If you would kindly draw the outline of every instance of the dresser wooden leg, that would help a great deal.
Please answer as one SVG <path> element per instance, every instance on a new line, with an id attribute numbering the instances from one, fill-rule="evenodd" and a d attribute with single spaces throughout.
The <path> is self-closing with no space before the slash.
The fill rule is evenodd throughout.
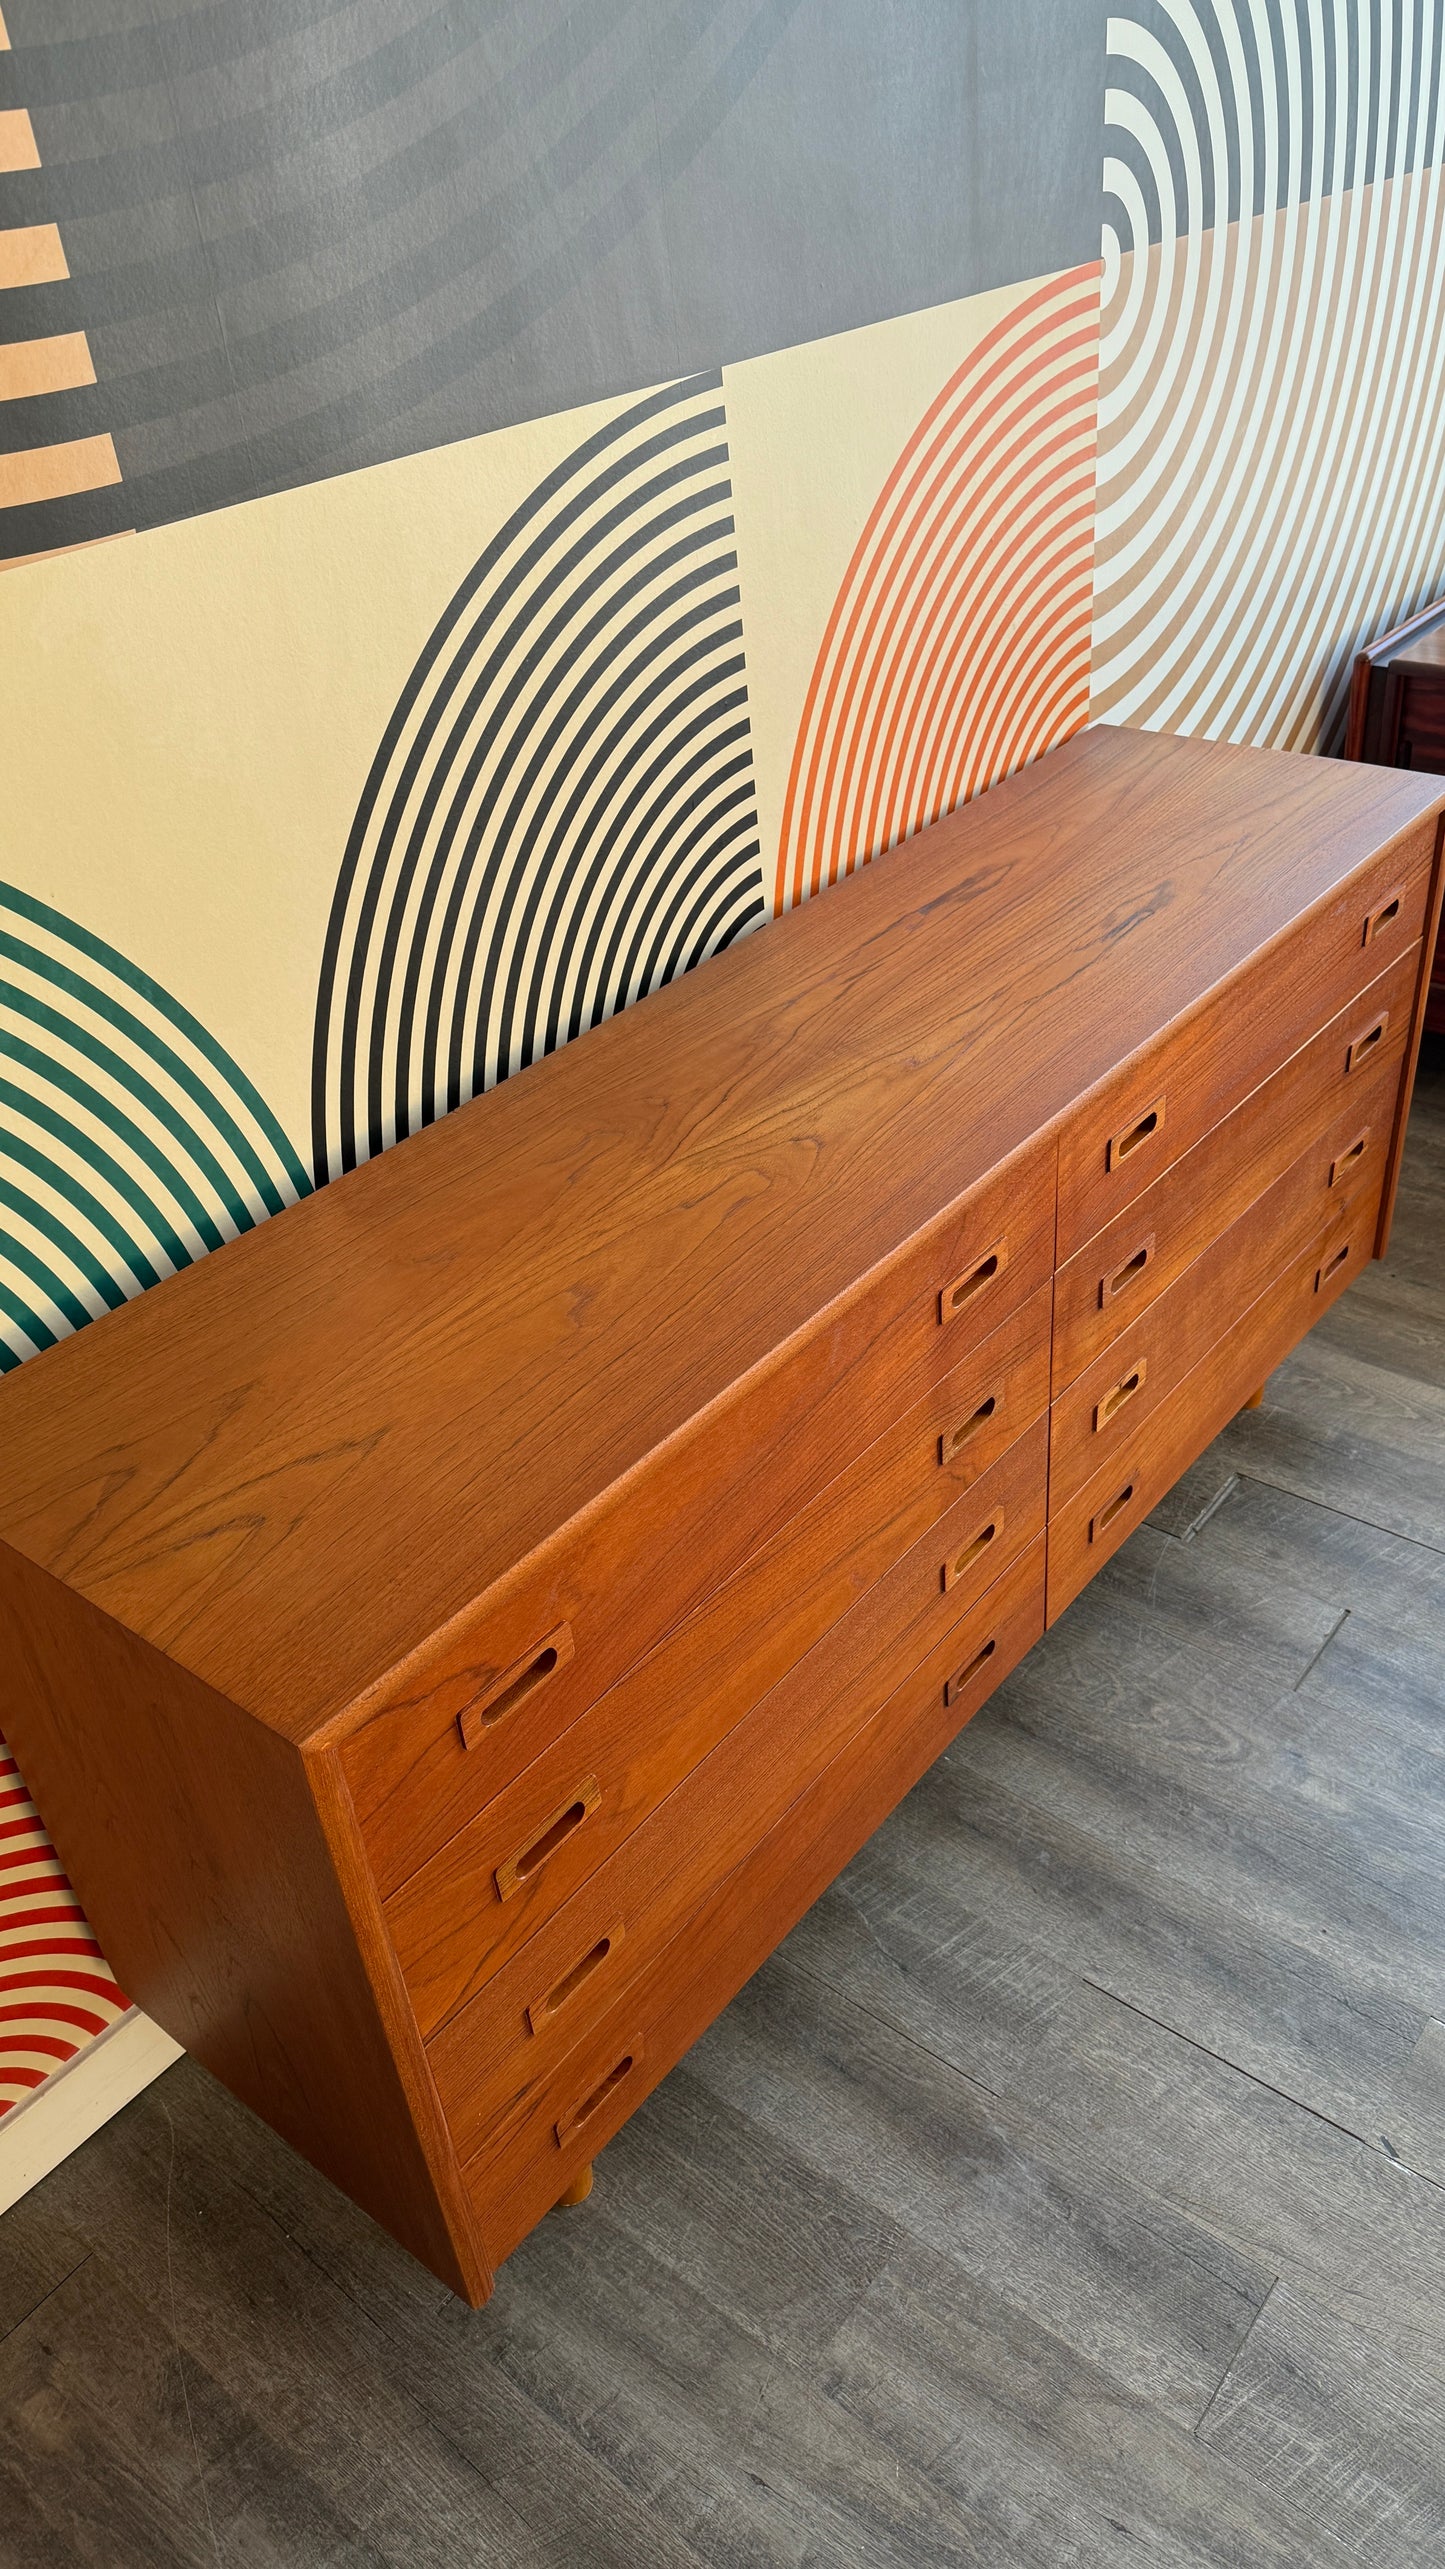
<path id="1" fill-rule="evenodd" d="M 585 2201 L 590 2194 L 593 2183 L 593 2169 L 591 2163 L 587 2163 L 577 2173 L 566 2189 L 558 2199 L 558 2208 L 577 2206 Z"/>
<path id="2" fill-rule="evenodd" d="M 1255 1409 L 1262 1405 L 1266 1386 L 1262 1385 L 1251 1394 L 1243 1405 L 1247 1409 Z"/>

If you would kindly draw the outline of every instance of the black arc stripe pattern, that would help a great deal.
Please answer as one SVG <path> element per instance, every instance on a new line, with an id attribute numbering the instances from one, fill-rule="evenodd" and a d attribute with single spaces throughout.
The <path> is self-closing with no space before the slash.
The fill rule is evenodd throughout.
<path id="1" fill-rule="evenodd" d="M 313 1142 L 318 1183 L 357 1164 L 716 952 L 765 917 L 722 381 L 714 372 L 650 393 L 587 439 L 533 490 L 492 539 L 447 606 L 409 678 L 366 779 L 336 886 L 319 983 L 313 1063 Z"/>

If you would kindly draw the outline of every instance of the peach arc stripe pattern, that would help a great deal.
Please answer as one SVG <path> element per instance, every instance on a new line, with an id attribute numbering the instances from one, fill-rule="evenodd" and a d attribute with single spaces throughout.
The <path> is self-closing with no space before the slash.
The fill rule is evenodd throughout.
<path id="1" fill-rule="evenodd" d="M 1092 263 L 1047 280 L 1022 298 L 954 371 L 908 440 L 870 512 L 830 615 L 804 703 L 785 798 L 773 896 L 775 914 L 799 903 L 1069 737 L 1088 717 L 1100 269 Z"/>
<path id="2" fill-rule="evenodd" d="M 129 2004 L 104 1961 L 4 1741 L 0 1738 L 0 2121 L 128 2010 Z"/>

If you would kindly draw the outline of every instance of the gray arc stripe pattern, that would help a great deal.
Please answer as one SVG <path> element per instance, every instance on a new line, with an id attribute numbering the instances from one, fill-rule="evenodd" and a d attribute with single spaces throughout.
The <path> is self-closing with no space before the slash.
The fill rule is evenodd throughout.
<path id="1" fill-rule="evenodd" d="M 1441 157 L 1441 106 L 1445 53 L 1439 39 L 1439 0 L 1227 0 L 1227 5 L 1179 8 L 1170 0 L 1139 0 L 1109 23 L 1107 228 L 1138 243 L 1232 222 L 1428 165 Z"/>
<path id="2" fill-rule="evenodd" d="M 313 1137 L 317 1181 L 347 1170 L 761 924 L 764 907 L 721 378 L 710 374 L 637 401 L 568 456 L 499 530 L 450 602 L 405 687 L 363 790 L 338 879 L 320 975 L 314 1048 Z"/>
<path id="3" fill-rule="evenodd" d="M 279 1122 L 238 1066 L 193 1015 L 119 952 L 40 900 L 0 884 L 0 1373 L 309 1192 L 309 1179 Z"/>

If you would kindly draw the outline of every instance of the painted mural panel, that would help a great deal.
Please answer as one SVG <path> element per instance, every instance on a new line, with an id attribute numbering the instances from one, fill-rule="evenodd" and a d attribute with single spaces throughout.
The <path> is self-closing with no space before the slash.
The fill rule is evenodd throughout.
<path id="1" fill-rule="evenodd" d="M 827 886 L 1070 735 L 1087 719 L 1098 331 L 1098 265 L 1094 264 L 746 367 L 728 368 L 746 617 L 759 693 L 759 781 L 772 907 L 777 913 Z"/>
<path id="2" fill-rule="evenodd" d="M 1122 721 L 1298 749 L 1339 747 L 1351 661 L 1360 644 L 1445 589 L 1445 27 L 1436 0 L 1273 0 L 1153 0 L 1110 19 L 1094 713 Z"/>
<path id="3" fill-rule="evenodd" d="M 61 254 L 33 271 L 17 336 L 85 339 L 92 373 L 20 398 L 9 432 L 26 453 L 106 440 L 108 477 L 78 453 L 53 494 L 35 480 L 7 526 L 15 554 L 157 523 L 279 487 L 561 410 L 1094 255 L 1104 0 L 843 0 L 456 0 L 357 0 L 338 10 L 253 0 L 132 12 L 90 0 L 10 0 L 11 56 L 0 55 L 0 111 L 26 115 L 34 151 L 0 170 L 0 229 L 53 227 Z"/>
<path id="4" fill-rule="evenodd" d="M 107 1966 L 4 1741 L 0 1737 L 0 2123 L 128 2010 L 128 2003 Z"/>
<path id="5" fill-rule="evenodd" d="M 716 372 L 645 396 L 579 443 L 497 530 L 450 600 L 401 692 L 361 794 L 344 853 L 319 972 L 313 1116 L 316 1171 L 336 1175 L 669 980 L 758 923 L 764 915 L 722 379 Z"/>

